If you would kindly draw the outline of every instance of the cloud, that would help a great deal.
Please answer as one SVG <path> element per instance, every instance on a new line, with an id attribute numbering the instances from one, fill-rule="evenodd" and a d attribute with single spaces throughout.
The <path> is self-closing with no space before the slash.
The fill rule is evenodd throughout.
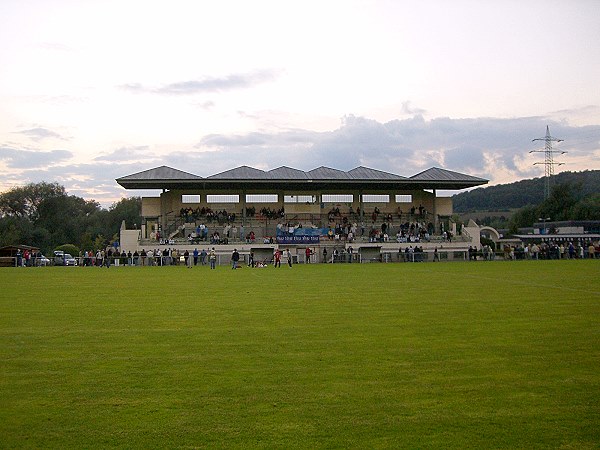
<path id="1" fill-rule="evenodd" d="M 159 194 L 151 191 L 126 191 L 115 182 L 116 178 L 164 165 L 202 176 L 208 176 L 242 165 L 268 170 L 284 165 L 308 171 L 321 165 L 348 170 L 361 165 L 409 177 L 425 169 L 435 166 L 489 179 L 491 183 L 506 182 L 543 175 L 543 166 L 532 166 L 538 155 L 528 153 L 540 145 L 531 139 L 544 135 L 547 124 L 552 134 L 565 140 L 561 145 L 570 152 L 560 157 L 560 161 L 568 163 L 561 170 L 581 170 L 600 167 L 600 125 L 580 127 L 542 117 L 452 119 L 448 118 L 424 119 L 421 115 L 384 122 L 358 116 L 349 115 L 342 118 L 339 128 L 324 132 L 302 129 L 261 130 L 249 133 L 215 134 L 206 135 L 196 142 L 169 152 L 157 151 L 147 145 L 120 147 L 98 156 L 86 164 L 69 164 L 70 152 L 59 150 L 48 152 L 17 149 L 11 146 L 0 147 L 0 174 L 6 186 L 41 181 L 58 181 L 71 194 L 98 201 L 106 207 L 123 196 Z M 9 170 L 2 170 L 2 161 L 7 166 Z"/>
<path id="2" fill-rule="evenodd" d="M 18 134 L 22 134 L 28 137 L 34 141 L 38 142 L 45 139 L 53 139 L 66 140 L 68 139 L 59 134 L 55 132 L 45 128 L 40 127 L 36 127 L 30 129 L 17 132 Z"/>
<path id="3" fill-rule="evenodd" d="M 42 168 L 57 165 L 66 161 L 74 156 L 70 151 L 64 150 L 41 151 L 33 150 L 25 150 L 8 147 L 0 147 L 0 161 L 4 162 L 9 169 L 21 169 Z"/>
<path id="4" fill-rule="evenodd" d="M 130 146 L 128 147 L 121 147 L 111 152 L 96 157 L 92 160 L 100 162 L 118 162 L 147 160 L 145 161 L 156 160 L 156 156 L 150 151 L 148 146 Z"/>
<path id="5" fill-rule="evenodd" d="M 427 111 L 423 109 L 416 107 L 412 106 L 410 101 L 404 101 L 406 102 L 402 102 L 402 106 L 401 110 L 403 114 L 412 115 L 421 115 L 426 113 Z"/>
<path id="6" fill-rule="evenodd" d="M 533 167 L 533 159 L 528 152 L 537 146 L 530 141 L 539 134 L 544 134 L 546 125 L 550 125 L 553 134 L 559 133 L 581 150 L 586 148 L 591 157 L 596 158 L 592 150 L 600 147 L 598 140 L 577 144 L 576 136 L 592 136 L 600 131 L 600 126 L 576 127 L 560 122 L 554 122 L 544 117 L 455 119 L 441 118 L 426 120 L 419 115 L 406 119 L 398 119 L 383 123 L 369 118 L 348 115 L 343 118 L 339 128 L 326 132 L 315 132 L 308 130 L 289 130 L 270 132 L 255 132 L 243 134 L 214 134 L 203 137 L 195 148 L 202 151 L 187 160 L 193 164 L 197 161 L 205 173 L 197 173 L 204 176 L 218 172 L 210 169 L 216 164 L 223 168 L 221 161 L 227 162 L 226 169 L 243 164 L 259 167 L 274 168 L 280 165 L 289 165 L 306 171 L 321 165 L 347 170 L 362 165 L 406 176 L 410 176 L 433 166 L 488 178 L 493 181 L 498 172 L 509 173 L 515 179 L 539 175 L 540 167 Z"/>
<path id="7" fill-rule="evenodd" d="M 221 77 L 207 77 L 200 79 L 176 82 L 159 87 L 151 88 L 138 83 L 133 83 L 122 85 L 121 88 L 133 92 L 138 92 L 162 94 L 173 95 L 190 95 L 202 93 L 214 93 L 239 89 L 243 89 L 274 80 L 277 76 L 279 72 L 272 70 L 263 70 L 254 72 L 239 74 L 231 74 Z"/>

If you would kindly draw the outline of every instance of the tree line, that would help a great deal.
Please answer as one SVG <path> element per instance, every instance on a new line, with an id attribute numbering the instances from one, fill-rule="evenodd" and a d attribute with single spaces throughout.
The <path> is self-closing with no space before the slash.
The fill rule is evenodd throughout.
<path id="1" fill-rule="evenodd" d="M 454 212 L 463 213 L 477 211 L 505 211 L 540 205 L 544 202 L 544 188 L 545 178 L 541 177 L 505 184 L 476 189 L 453 196 Z M 562 185 L 569 185 L 574 186 L 571 193 L 574 199 L 580 200 L 584 198 L 600 192 L 600 170 L 589 170 L 580 172 L 562 172 L 553 176 L 552 183 L 557 188 Z"/>
<path id="2" fill-rule="evenodd" d="M 537 205 L 529 205 L 519 209 L 512 215 L 509 224 L 509 229 L 511 233 L 516 233 L 519 228 L 531 227 L 535 223 L 542 221 L 550 221 L 554 222 L 576 220 L 580 221 L 595 220 L 600 220 L 600 190 L 587 195 L 583 195 L 584 190 L 581 183 L 564 183 L 553 187 L 549 197 Z"/>
<path id="3" fill-rule="evenodd" d="M 38 247 L 45 253 L 49 253 L 58 247 L 67 244 L 71 244 L 81 251 L 102 249 L 118 240 L 118 235 L 123 219 L 128 229 L 141 224 L 141 197 L 126 198 L 114 203 L 107 209 L 102 208 L 98 202 L 67 194 L 64 187 L 56 183 L 39 182 L 13 188 L 0 194 L 0 246 L 23 244 Z"/>

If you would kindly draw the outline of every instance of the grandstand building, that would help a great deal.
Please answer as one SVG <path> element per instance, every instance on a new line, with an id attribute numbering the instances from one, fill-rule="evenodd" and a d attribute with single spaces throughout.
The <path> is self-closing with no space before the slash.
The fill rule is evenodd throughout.
<path id="1" fill-rule="evenodd" d="M 345 251 L 351 246 L 357 255 L 369 255 L 376 259 L 388 251 L 401 251 L 403 247 L 419 244 L 429 249 L 446 242 L 446 247 L 479 243 L 479 237 L 458 232 L 451 220 L 453 211 L 451 198 L 436 195 L 439 190 L 460 190 L 485 184 L 488 180 L 434 167 L 409 177 L 363 167 L 347 171 L 320 167 L 307 172 L 289 167 L 281 167 L 268 171 L 242 166 L 207 177 L 203 177 L 168 167 L 162 166 L 119 178 L 116 182 L 126 189 L 160 190 L 159 197 L 142 197 L 142 224 L 138 230 L 121 230 L 121 246 L 128 250 L 158 246 L 186 248 L 217 245 L 224 254 L 234 245 L 244 254 L 251 250 L 267 252 L 278 246 L 290 247 L 302 262 L 302 249 L 311 246 L 314 255 L 322 255 L 322 250 L 328 247 Z"/>

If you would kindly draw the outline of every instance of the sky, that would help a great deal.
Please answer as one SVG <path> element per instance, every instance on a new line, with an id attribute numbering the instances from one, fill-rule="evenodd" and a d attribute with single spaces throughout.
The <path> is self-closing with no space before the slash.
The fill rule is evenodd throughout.
<path id="1" fill-rule="evenodd" d="M 548 125 L 552 136 L 565 140 L 553 148 L 567 153 L 556 156 L 555 172 L 600 169 L 600 0 L 409 1 L 399 0 L 208 1 L 96 0 L 1 0 L 0 5 L 0 192 L 35 181 L 58 182 L 72 195 L 95 200 L 105 207 L 129 195 L 158 195 L 157 191 L 126 191 L 114 179 L 163 165 L 206 177 L 242 165 L 267 170 L 287 166 L 307 171 L 322 166 L 345 170 L 363 166 L 409 177 L 433 166 L 489 179 L 491 185 L 544 176 L 543 153 L 544 143 L 531 139 L 544 137 Z"/>

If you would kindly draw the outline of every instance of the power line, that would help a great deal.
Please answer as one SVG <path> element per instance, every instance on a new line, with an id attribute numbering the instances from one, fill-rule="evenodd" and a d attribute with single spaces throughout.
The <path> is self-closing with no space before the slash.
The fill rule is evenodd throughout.
<path id="1" fill-rule="evenodd" d="M 532 140 L 532 142 L 544 140 L 545 146 L 544 150 L 532 150 L 528 153 L 544 152 L 545 156 L 544 162 L 535 162 L 533 165 L 544 164 L 545 170 L 545 187 L 544 198 L 547 199 L 550 195 L 550 191 L 551 179 L 554 174 L 554 165 L 562 165 L 565 163 L 555 162 L 553 156 L 555 154 L 564 154 L 568 152 L 564 151 L 553 150 L 551 142 L 562 142 L 563 140 L 551 136 L 549 130 L 549 125 L 546 128 L 546 134 L 544 138 L 537 138 Z"/>

